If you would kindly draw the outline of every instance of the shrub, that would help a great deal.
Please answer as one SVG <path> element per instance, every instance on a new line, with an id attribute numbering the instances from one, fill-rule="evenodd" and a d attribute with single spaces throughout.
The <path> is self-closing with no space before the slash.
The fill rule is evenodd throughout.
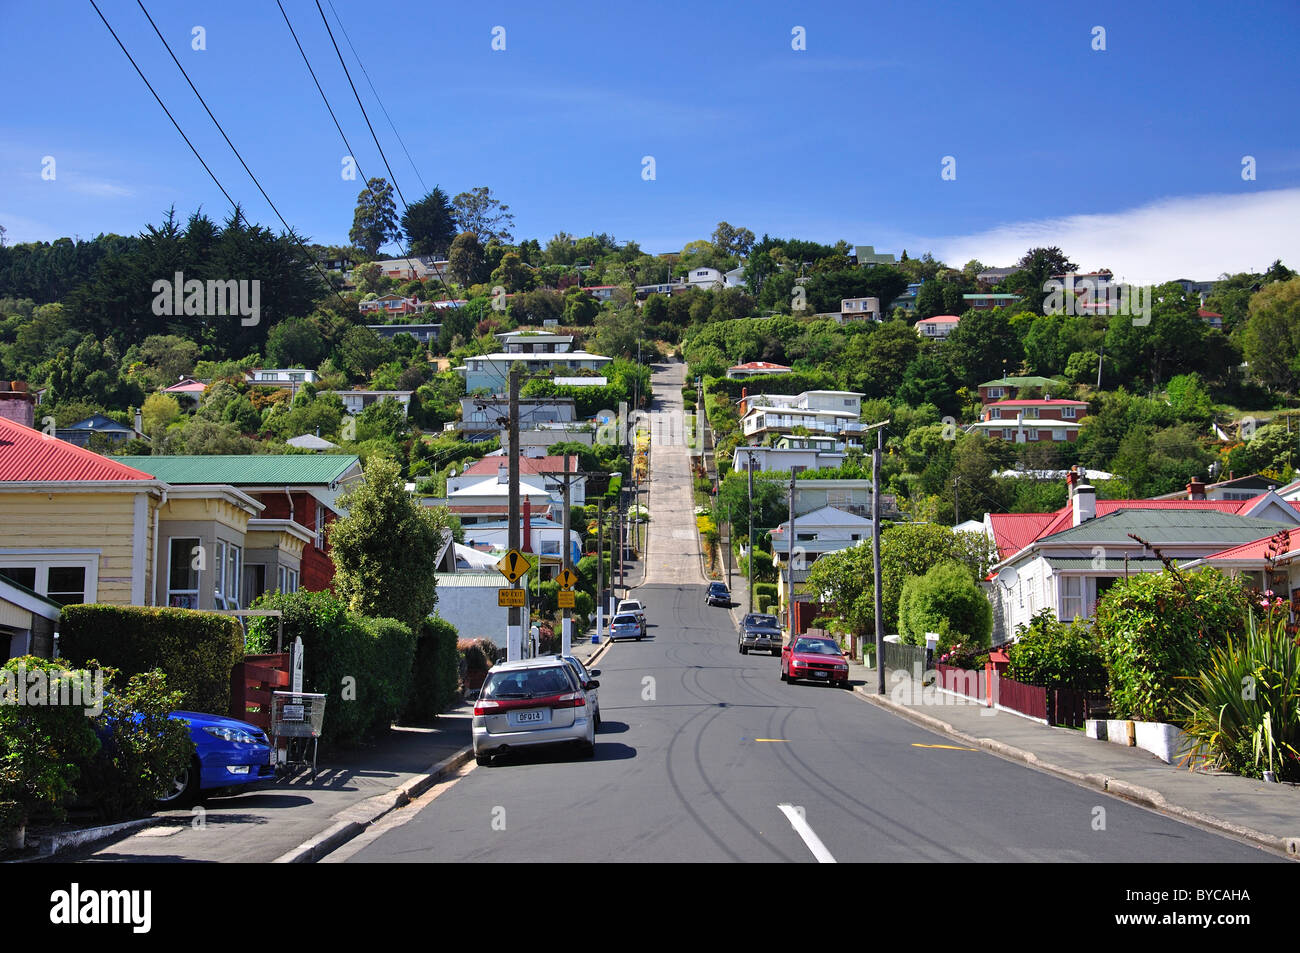
<path id="1" fill-rule="evenodd" d="M 1239 586 L 1214 569 L 1193 573 L 1143 573 L 1116 582 L 1097 603 L 1094 625 L 1106 662 L 1110 698 L 1115 715 L 1149 721 L 1168 721 L 1184 712 L 1177 700 L 1184 690 L 1177 680 L 1198 674 L 1209 660 L 1211 650 L 1226 643 L 1229 634 L 1240 628 L 1246 616 L 1246 595 Z"/>
<path id="2" fill-rule="evenodd" d="M 0 702 L 0 801 L 5 816 L 0 819 L 0 829 L 23 826 L 34 812 L 44 811 L 61 820 L 66 814 L 64 802 L 78 784 L 81 765 L 100 748 L 99 742 L 85 713 L 84 699 L 81 704 L 16 704 L 12 691 L 28 692 L 28 674 L 48 673 L 50 687 L 59 689 L 59 698 L 73 697 L 71 681 L 65 697 L 60 686 L 74 677 L 61 664 L 31 655 L 8 660 L 2 668 L 4 697 Z"/>
<path id="3" fill-rule="evenodd" d="M 406 722 L 421 723 L 434 719 L 454 703 L 459 693 L 459 661 L 457 631 L 453 624 L 435 617 L 427 620 L 422 627 L 417 641 L 413 666 L 413 684 L 403 718 Z"/>
<path id="4" fill-rule="evenodd" d="M 775 604 L 778 600 L 778 588 L 775 583 L 763 582 L 756 582 L 755 587 L 755 597 L 759 598 L 766 595 L 769 604 Z"/>
<path id="5" fill-rule="evenodd" d="M 300 590 L 294 593 L 268 593 L 254 603 L 255 607 L 281 610 L 286 645 L 301 636 L 304 648 L 304 689 L 327 695 L 322 738 L 343 745 L 355 743 L 369 735 L 386 730 L 401 709 L 411 677 L 415 642 L 405 624 L 389 619 L 370 619 L 350 613 L 332 592 Z M 273 629 L 274 619 L 257 617 L 249 622 L 251 627 Z"/>
<path id="6" fill-rule="evenodd" d="M 1051 688 L 1069 688 L 1093 692 L 1105 690 L 1107 679 L 1104 658 L 1086 624 L 1077 620 L 1068 626 L 1058 621 L 1051 609 L 1044 609 L 1032 617 L 1030 625 L 1017 628 L 1018 641 L 1008 649 L 1009 662 L 1007 676 L 1024 683 Z"/>
<path id="7" fill-rule="evenodd" d="M 371 658 L 366 680 L 358 677 L 357 701 L 365 700 L 371 715 L 369 733 L 377 733 L 387 730 L 405 708 L 412 686 L 415 649 L 415 639 L 407 625 L 395 619 L 350 616 L 372 641 Z M 362 694 L 363 686 L 367 694 Z"/>
<path id="8" fill-rule="evenodd" d="M 915 645 L 924 645 L 926 632 L 937 632 L 940 637 L 937 649 L 947 650 L 957 643 L 987 648 L 990 643 L 992 630 L 992 608 L 990 602 L 971 576 L 969 569 L 954 561 L 945 561 L 934 566 L 923 576 L 913 576 L 905 581 L 899 601 L 899 619 L 902 641 Z"/>
<path id="9" fill-rule="evenodd" d="M 759 613 L 763 614 L 767 614 L 772 603 L 772 598 L 765 594 L 756 594 L 756 608 Z"/>
<path id="10" fill-rule="evenodd" d="M 84 784 L 80 794 L 92 796 L 98 810 L 105 819 L 112 820 L 146 814 L 153 810 L 155 798 L 165 792 L 172 781 L 194 755 L 195 749 L 188 723 L 169 715 L 182 707 L 181 692 L 168 689 L 166 675 L 159 670 L 132 675 L 122 691 L 115 686 L 120 674 L 110 669 L 105 672 L 106 689 L 103 713 L 95 718 L 96 729 L 103 740 L 101 749 L 82 769 Z"/>
<path id="11" fill-rule="evenodd" d="M 90 658 L 120 671 L 126 677 L 158 669 L 166 675 L 170 688 L 181 693 L 183 700 L 181 707 L 200 712 L 226 715 L 230 709 L 231 670 L 244 656 L 244 638 L 237 620 L 215 613 L 165 607 L 114 606 L 91 604 L 64 606 L 61 623 L 60 653 L 70 665 L 83 667 Z"/>
<path id="12" fill-rule="evenodd" d="M 1244 637 L 1227 637 L 1223 645 L 1211 649 L 1207 662 L 1180 703 L 1186 715 L 1185 729 L 1195 742 L 1197 753 L 1210 757 L 1218 767 L 1258 778 L 1266 768 L 1277 771 L 1280 781 L 1300 781 L 1300 645 L 1287 631 L 1284 616 L 1257 623 L 1252 613 Z"/>

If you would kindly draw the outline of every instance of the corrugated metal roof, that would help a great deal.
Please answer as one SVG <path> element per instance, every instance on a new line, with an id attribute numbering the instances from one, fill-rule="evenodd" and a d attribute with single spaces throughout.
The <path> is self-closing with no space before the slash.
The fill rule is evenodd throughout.
<path id="1" fill-rule="evenodd" d="M 437 587 L 461 588 L 508 588 L 510 584 L 503 575 L 497 572 L 460 572 L 456 573 L 436 573 Z"/>
<path id="2" fill-rule="evenodd" d="M 149 473 L 6 419 L 0 418 L 0 481 L 9 482 L 148 480 L 152 478 Z"/>
<path id="3" fill-rule="evenodd" d="M 1126 541 L 1128 533 L 1135 533 L 1156 545 L 1180 543 L 1220 543 L 1226 546 L 1249 542 L 1278 531 L 1282 525 L 1269 520 L 1240 516 L 1211 509 L 1131 509 L 1117 511 L 1055 534 L 1046 541 L 1052 544 L 1121 541 Z"/>
<path id="4" fill-rule="evenodd" d="M 129 466 L 141 469 L 168 483 L 175 484 L 284 485 L 331 484 L 358 463 L 358 457 L 350 454 L 267 454 L 263 455 L 189 455 L 167 456 L 124 456 L 117 459 Z"/>
<path id="5" fill-rule="evenodd" d="M 1108 558 L 1096 561 L 1089 557 L 1051 557 L 1046 560 L 1054 571 L 1085 571 L 1103 573 L 1117 572 L 1122 574 L 1126 570 L 1133 573 L 1144 571 L 1161 571 L 1164 564 L 1157 558 L 1130 558 L 1127 563 L 1121 558 Z"/>

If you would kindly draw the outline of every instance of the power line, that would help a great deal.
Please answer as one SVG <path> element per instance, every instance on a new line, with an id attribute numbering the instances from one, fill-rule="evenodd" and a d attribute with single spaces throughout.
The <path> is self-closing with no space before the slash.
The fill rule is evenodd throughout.
<path id="1" fill-rule="evenodd" d="M 365 175 L 355 151 L 351 146 L 343 129 L 320 83 L 318 78 L 283 6 L 282 0 L 277 0 L 277 5 L 305 64 L 322 99 L 343 141 L 345 146 L 357 167 L 358 172 L 366 183 L 365 187 L 374 196 L 374 192 L 369 185 L 369 180 Z M 440 269 L 434 269 L 448 299 L 453 298 Z M 409 254 L 399 236 L 398 246 L 403 248 L 403 256 L 409 258 Z M 394 175 L 393 184 L 401 197 L 401 193 Z M 324 21 L 328 32 L 329 30 L 328 21 Z M 337 43 L 333 43 L 337 54 L 338 51 Z M 388 168 L 386 156 L 384 160 L 386 168 Z M 330 31 L 331 41 L 333 42 L 333 35 Z M 323 9 L 321 12 L 322 19 L 324 19 Z M 403 197 L 403 206 L 407 205 Z M 345 74 L 348 72 L 344 63 Z M 379 142 L 375 137 L 376 146 Z M 381 157 L 384 154 L 380 148 Z M 342 63 L 341 52 L 339 58 Z M 366 114 L 362 106 L 363 115 Z M 356 91 L 353 85 L 354 96 Z M 350 75 L 348 79 L 351 86 Z M 359 105 L 361 100 L 357 97 Z M 373 138 L 373 127 L 371 130 Z M 389 174 L 392 175 L 390 167 Z M 367 126 L 369 121 L 367 116 Z"/>
<path id="2" fill-rule="evenodd" d="M 150 23 L 156 34 L 205 110 L 244 169 L 281 222 L 289 236 L 306 256 L 321 277 L 326 287 L 334 291 L 340 302 L 347 308 L 348 303 L 333 287 L 316 258 L 306 247 L 286 220 L 250 168 L 221 125 L 173 52 L 141 0 L 137 0 L 138 5 Z"/>
<path id="3" fill-rule="evenodd" d="M 407 203 L 375 132 L 359 95 L 353 82 L 350 74 L 319 0 L 314 0 L 316 5 L 349 84 L 369 130 L 404 208 L 410 208 Z"/>
<path id="4" fill-rule="evenodd" d="M 331 10 L 334 15 L 347 42 L 381 108 L 410 163 L 412 168 L 420 182 L 422 188 L 425 192 L 429 191 L 421 176 L 417 167 L 380 97 L 364 66 L 364 62 L 355 49 L 343 23 L 334 6 L 332 0 L 328 0 Z"/>
<path id="5" fill-rule="evenodd" d="M 206 171 L 234 209 L 240 208 L 209 167 L 189 138 L 184 132 L 138 66 L 135 61 L 101 11 L 94 0 L 90 0 L 92 5 L 138 74 L 167 116 Z"/>

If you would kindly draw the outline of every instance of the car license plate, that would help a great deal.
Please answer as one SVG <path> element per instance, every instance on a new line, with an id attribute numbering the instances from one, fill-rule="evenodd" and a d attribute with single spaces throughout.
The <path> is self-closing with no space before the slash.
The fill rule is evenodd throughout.
<path id="1" fill-rule="evenodd" d="M 540 711 L 525 711 L 517 713 L 516 721 L 521 724 L 528 723 L 539 723 L 543 721 L 543 713 Z"/>
<path id="2" fill-rule="evenodd" d="M 814 671 L 814 676 L 818 678 L 827 678 L 829 675 L 829 673 L 824 671 Z"/>

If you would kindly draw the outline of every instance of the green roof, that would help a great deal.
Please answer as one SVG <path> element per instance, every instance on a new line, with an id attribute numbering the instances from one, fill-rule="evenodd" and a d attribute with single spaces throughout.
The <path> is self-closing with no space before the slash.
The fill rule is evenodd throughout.
<path id="1" fill-rule="evenodd" d="M 133 456 L 112 458 L 119 462 L 143 471 L 165 482 L 178 485 L 195 484 L 227 484 L 237 486 L 280 485 L 331 485 L 359 464 L 357 455 L 349 454 L 312 454 Z"/>
<path id="2" fill-rule="evenodd" d="M 1227 547 L 1260 539 L 1277 532 L 1284 525 L 1270 520 L 1241 516 L 1216 510 L 1171 508 L 1167 509 L 1121 509 L 1054 534 L 1040 542 L 1053 544 L 1082 544 L 1129 541 L 1128 533 L 1134 533 L 1156 546 L 1185 543 L 1210 543 Z"/>
<path id="3" fill-rule="evenodd" d="M 1034 376 L 1008 377 L 1001 379 L 989 381 L 977 386 L 982 387 L 999 386 L 1016 387 L 1046 387 L 1056 385 L 1066 387 L 1065 381 Z"/>
<path id="4" fill-rule="evenodd" d="M 1084 571 L 1104 573 L 1123 573 L 1127 570 L 1132 573 L 1147 571 L 1161 571 L 1164 563 L 1153 557 L 1132 557 L 1127 562 L 1122 558 L 1108 558 L 1096 560 L 1090 557 L 1048 557 L 1047 561 L 1054 571 Z"/>

